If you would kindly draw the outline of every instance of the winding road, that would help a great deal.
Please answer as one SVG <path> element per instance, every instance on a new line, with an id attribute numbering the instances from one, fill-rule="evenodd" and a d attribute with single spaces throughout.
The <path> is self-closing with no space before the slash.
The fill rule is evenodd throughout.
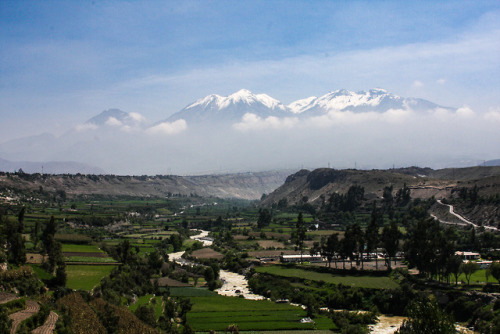
<path id="1" fill-rule="evenodd" d="M 463 223 L 471 225 L 476 229 L 480 227 L 480 226 L 468 220 L 459 214 L 454 211 L 454 207 L 451 205 L 442 203 L 442 201 L 441 200 L 437 200 L 438 203 L 442 205 L 450 207 L 449 208 L 449 212 L 463 222 Z M 498 228 L 497 228 L 490 226 L 483 225 L 482 227 L 486 229 L 494 231 L 498 231 Z M 432 217 L 441 221 L 441 220 L 436 217 L 435 215 L 431 215 Z M 443 223 L 451 224 L 452 223 L 446 222 Z"/>

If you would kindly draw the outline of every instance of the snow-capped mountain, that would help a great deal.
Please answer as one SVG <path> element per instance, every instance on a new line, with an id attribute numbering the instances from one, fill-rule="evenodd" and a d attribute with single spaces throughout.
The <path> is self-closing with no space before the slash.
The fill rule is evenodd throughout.
<path id="1" fill-rule="evenodd" d="M 86 122 L 85 121 L 85 125 L 92 127 L 108 126 L 113 127 L 129 127 L 133 128 L 142 126 L 143 123 L 147 120 L 140 114 L 132 112 L 125 112 L 121 110 L 117 109 L 109 109 L 102 112 L 98 115 L 93 117 Z"/>
<path id="2" fill-rule="evenodd" d="M 231 122 L 240 121 L 245 113 L 251 113 L 263 118 L 271 116 L 282 117 L 298 116 L 307 117 L 327 113 L 331 111 L 372 112 L 383 112 L 393 109 L 424 111 L 440 108 L 451 110 L 455 108 L 443 107 L 429 101 L 417 98 L 407 98 L 394 95 L 383 89 L 372 89 L 368 91 L 353 92 L 343 89 L 334 91 L 319 97 L 314 96 L 298 100 L 286 105 L 266 94 L 254 94 L 247 90 L 243 89 L 226 97 L 214 94 L 198 100 L 168 118 L 165 122 L 171 122 L 183 119 L 189 124 L 208 122 Z"/>
<path id="3" fill-rule="evenodd" d="M 388 93 L 385 89 L 373 89 L 366 91 L 354 92 L 343 89 L 331 92 L 318 98 L 312 97 L 293 102 L 287 106 L 291 111 L 297 114 L 304 114 L 324 113 L 332 111 L 373 112 L 384 112 L 391 109 L 399 109 L 419 111 L 429 110 L 437 108 L 454 109 L 452 108 L 442 107 L 426 100 L 415 98 L 405 98 Z"/>
<path id="4" fill-rule="evenodd" d="M 212 121 L 239 121 L 247 113 L 252 113 L 261 117 L 276 116 L 285 116 L 290 110 L 279 101 L 265 94 L 254 94 L 248 90 L 243 89 L 228 96 L 210 95 L 198 100 L 176 113 L 169 117 L 166 121 L 171 122 L 183 119 L 190 123 L 194 123 Z"/>

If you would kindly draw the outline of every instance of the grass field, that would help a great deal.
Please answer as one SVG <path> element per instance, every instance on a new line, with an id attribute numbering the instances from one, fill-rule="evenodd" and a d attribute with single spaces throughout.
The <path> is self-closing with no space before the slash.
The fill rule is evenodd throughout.
<path id="1" fill-rule="evenodd" d="M 71 256 L 66 258 L 65 259 L 66 262 L 80 262 L 101 263 L 113 263 L 117 262 L 117 261 L 110 257 L 98 257 L 78 256 Z M 84 254 L 86 253 L 81 253 Z"/>
<path id="2" fill-rule="evenodd" d="M 50 274 L 43 269 L 42 269 L 40 265 L 33 264 L 29 264 L 29 265 L 33 270 L 40 280 L 41 279 L 49 279 L 53 278 L 53 275 Z"/>
<path id="3" fill-rule="evenodd" d="M 139 306 L 144 305 L 148 305 L 152 306 L 155 312 L 155 316 L 157 320 L 162 314 L 163 312 L 162 298 L 161 296 L 157 296 L 153 297 L 153 295 L 149 294 L 144 296 L 139 297 L 135 303 L 131 305 L 127 308 L 133 312 L 135 312 Z"/>
<path id="4" fill-rule="evenodd" d="M 65 252 L 73 252 L 92 253 L 97 253 L 95 252 L 105 253 L 95 245 L 89 245 L 69 244 L 63 243 L 62 246 L 62 251 Z"/>
<path id="5" fill-rule="evenodd" d="M 277 304 L 270 301 L 258 301 L 250 300 L 234 297 L 227 297 L 216 295 L 211 297 L 192 297 L 190 298 L 194 305 L 192 309 L 188 314 L 188 322 L 195 331 L 207 331 L 212 330 L 221 331 L 231 324 L 236 324 L 240 331 L 295 330 L 335 329 L 335 326 L 331 320 L 319 318 L 316 324 L 308 323 L 300 323 L 300 320 L 306 316 L 306 312 L 302 308 L 286 304 Z"/>
<path id="6" fill-rule="evenodd" d="M 67 282 L 66 287 L 77 290 L 90 290 L 94 287 L 99 284 L 101 279 L 109 274 L 115 266 L 113 265 L 67 265 L 66 268 L 67 278 Z"/>
<path id="7" fill-rule="evenodd" d="M 486 274 L 485 276 L 486 269 L 481 269 L 472 274 L 470 280 L 470 284 L 485 283 L 487 283 L 486 278 Z M 465 282 L 467 285 L 467 281 L 464 274 L 461 274 L 458 278 L 458 282 L 462 282 L 461 281 Z M 489 279 L 488 280 L 489 283 L 498 283 L 498 281 L 490 275 Z M 454 276 L 451 276 L 450 279 L 451 282 L 455 282 L 455 280 Z"/>
<path id="8" fill-rule="evenodd" d="M 324 281 L 325 283 L 338 284 L 342 284 L 347 286 L 380 289 L 389 289 L 398 287 L 398 284 L 389 277 L 365 276 L 334 275 L 327 273 L 320 273 L 313 271 L 295 268 L 287 268 L 279 266 L 268 266 L 264 267 L 257 267 L 255 271 L 262 273 L 268 273 L 274 275 L 286 277 L 297 277 L 303 279 L 318 281 Z"/>

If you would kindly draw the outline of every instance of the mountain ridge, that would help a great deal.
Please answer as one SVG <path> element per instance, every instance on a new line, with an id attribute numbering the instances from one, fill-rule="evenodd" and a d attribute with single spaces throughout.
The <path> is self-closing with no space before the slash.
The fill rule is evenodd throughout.
<path id="1" fill-rule="evenodd" d="M 188 122 L 195 122 L 217 120 L 233 121 L 239 120 L 247 113 L 252 113 L 262 118 L 271 116 L 280 117 L 291 117 L 295 116 L 304 117 L 324 114 L 333 111 L 370 112 L 368 111 L 382 112 L 393 109 L 399 109 L 420 111 L 440 108 L 452 111 L 456 111 L 456 108 L 442 106 L 420 98 L 407 98 L 398 96 L 380 88 L 376 88 L 366 91 L 355 92 L 344 89 L 335 90 L 319 97 L 312 96 L 294 101 L 286 105 L 266 94 L 255 94 L 245 88 L 227 96 L 212 94 L 199 99 L 167 118 L 162 122 L 172 122 L 182 119 Z"/>

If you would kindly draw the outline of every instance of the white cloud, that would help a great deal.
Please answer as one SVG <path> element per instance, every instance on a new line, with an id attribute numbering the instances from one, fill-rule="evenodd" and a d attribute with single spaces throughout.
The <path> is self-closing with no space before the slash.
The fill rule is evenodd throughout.
<path id="1" fill-rule="evenodd" d="M 173 122 L 164 122 L 150 128 L 146 131 L 148 134 L 159 135 L 172 135 L 180 133 L 186 130 L 187 128 L 187 124 L 185 120 L 181 119 Z"/>
<path id="2" fill-rule="evenodd" d="M 79 132 L 81 132 L 89 130 L 94 130 L 98 128 L 99 127 L 95 124 L 91 123 L 87 123 L 83 124 L 80 124 L 75 127 L 75 130 Z"/>
<path id="3" fill-rule="evenodd" d="M 415 80 L 412 85 L 412 86 L 416 88 L 420 88 L 424 86 L 424 83 L 423 82 L 419 80 Z"/>
<path id="4" fill-rule="evenodd" d="M 120 127 L 124 125 L 123 124 L 121 121 L 114 117 L 109 117 L 105 123 L 108 126 L 116 127 Z"/>
<path id="5" fill-rule="evenodd" d="M 142 115 L 138 113 L 134 112 L 129 112 L 129 117 L 134 121 L 138 123 L 142 123 L 146 122 L 146 118 Z"/>
<path id="6" fill-rule="evenodd" d="M 458 108 L 456 112 L 456 115 L 460 117 L 469 118 L 475 116 L 475 112 L 470 108 L 466 106 L 463 107 L 459 108 Z"/>
<path id="7" fill-rule="evenodd" d="M 436 81 L 436 82 L 441 85 L 444 85 L 446 83 L 446 79 L 442 78 L 441 78 Z"/>
<path id="8" fill-rule="evenodd" d="M 294 117 L 289 117 L 281 118 L 270 116 L 266 118 L 262 118 L 252 113 L 246 113 L 242 118 L 241 122 L 233 124 L 234 128 L 240 131 L 256 130 L 273 129 L 282 129 L 287 128 L 287 129 L 295 127 L 298 123 L 298 119 Z"/>
<path id="9" fill-rule="evenodd" d="M 484 119 L 488 120 L 486 121 L 500 122 L 500 107 L 496 108 L 492 108 L 484 115 Z"/>

